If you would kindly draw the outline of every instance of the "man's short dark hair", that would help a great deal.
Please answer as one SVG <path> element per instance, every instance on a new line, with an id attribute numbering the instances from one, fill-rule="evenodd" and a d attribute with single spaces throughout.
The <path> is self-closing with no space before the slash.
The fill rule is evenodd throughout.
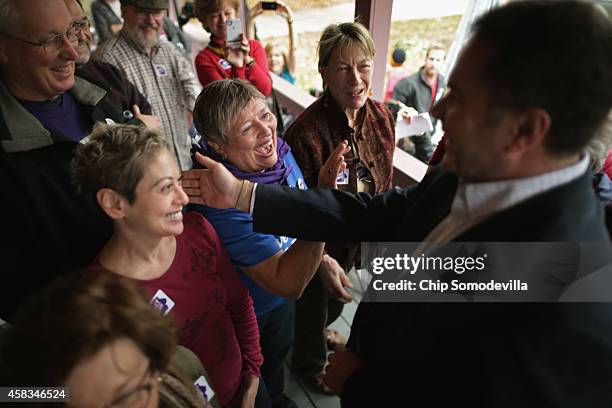
<path id="1" fill-rule="evenodd" d="M 545 143 L 549 153 L 560 156 L 569 155 L 581 151 L 595 134 L 612 107 L 612 23 L 603 12 L 587 2 L 571 0 L 551 1 L 517 1 L 496 9 L 480 18 L 473 26 L 474 39 L 490 46 L 493 53 L 482 77 L 488 87 L 492 108 L 513 109 L 519 110 L 538 107 L 546 110 L 551 118 L 551 129 Z"/>

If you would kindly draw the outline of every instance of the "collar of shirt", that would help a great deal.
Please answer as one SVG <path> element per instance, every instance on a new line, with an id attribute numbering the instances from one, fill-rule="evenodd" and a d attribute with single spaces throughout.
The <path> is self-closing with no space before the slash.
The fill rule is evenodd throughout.
<path id="1" fill-rule="evenodd" d="M 450 215 L 454 215 L 471 219 L 479 219 L 495 212 L 502 211 L 530 198 L 580 177 L 587 170 L 589 163 L 589 156 L 585 153 L 582 158 L 575 164 L 550 172 L 534 176 L 517 179 L 476 183 L 464 183 L 460 181 L 451 209 Z"/>
<path id="2" fill-rule="evenodd" d="M 479 183 L 464 183 L 460 182 L 452 204 L 450 212 L 437 226 L 433 228 L 417 249 L 417 253 L 428 251 L 432 244 L 445 244 L 492 214 L 506 209 L 537 195 L 571 181 L 581 176 L 587 169 L 589 165 L 589 154 L 585 154 L 578 163 L 550 172 L 530 177 L 508 180 Z"/>

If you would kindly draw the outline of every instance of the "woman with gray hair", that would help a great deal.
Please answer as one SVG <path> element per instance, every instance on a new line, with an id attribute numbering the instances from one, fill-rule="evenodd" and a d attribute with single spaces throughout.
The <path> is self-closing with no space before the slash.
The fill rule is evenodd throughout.
<path id="1" fill-rule="evenodd" d="M 367 29 L 356 21 L 327 26 L 321 35 L 318 47 L 318 67 L 325 89 L 323 95 L 305 110 L 287 130 L 285 134 L 287 142 L 292 146 L 295 157 L 303 172 L 307 185 L 316 185 L 318 175 L 325 161 L 340 142 L 345 138 L 353 149 L 347 156 L 348 167 L 340 178 L 338 189 L 353 193 L 381 193 L 392 188 L 393 157 L 395 145 L 394 120 L 384 104 L 370 98 L 371 92 L 370 88 L 374 67 L 375 46 Z M 347 274 L 358 259 L 358 243 L 328 243 L 318 272 L 296 305 L 296 340 L 293 350 L 292 367 L 321 391 L 328 392 L 322 381 L 324 367 L 327 361 L 327 351 L 343 344 L 347 340 L 337 332 L 325 329 L 341 314 L 344 303 L 350 302 L 352 298 L 347 288 L 351 285 Z"/>
<path id="2" fill-rule="evenodd" d="M 283 361 L 294 340 L 294 302 L 288 298 L 298 298 L 318 267 L 323 250 L 323 243 L 300 241 L 286 237 L 253 232 L 253 220 L 250 214 L 234 209 L 221 210 L 203 206 L 197 207 L 215 227 L 248 289 L 253 299 L 259 327 L 261 344 L 264 361 L 261 371 L 274 407 L 292 407 L 296 405 L 283 393 Z M 303 175 L 291 152 L 289 145 L 276 135 L 276 118 L 270 111 L 262 94 L 247 81 L 226 79 L 208 84 L 197 99 L 194 111 L 194 124 L 203 138 L 198 152 L 221 163 L 243 182 L 235 207 L 239 206 L 242 200 L 246 199 L 245 180 L 259 183 L 284 185 L 302 189 L 306 189 Z M 343 165 L 342 153 L 346 145 L 342 143 L 325 167 L 321 183 L 326 186 L 333 186 L 339 170 Z"/>
<path id="3" fill-rule="evenodd" d="M 196 212 L 182 212 L 189 200 L 181 186 L 181 172 L 167 142 L 158 132 L 135 126 L 123 125 L 110 126 L 100 125 L 95 128 L 88 141 L 75 149 L 72 165 L 72 175 L 75 186 L 86 198 L 96 201 L 102 211 L 113 220 L 114 234 L 94 262 L 104 273 L 115 274 L 128 278 L 142 286 L 151 296 L 150 303 L 163 314 L 172 314 L 180 330 L 180 344 L 190 349 L 199 357 L 210 376 L 213 388 L 222 406 L 253 407 L 259 387 L 260 368 L 262 361 L 257 324 L 250 299 L 213 227 L 202 215 Z"/>

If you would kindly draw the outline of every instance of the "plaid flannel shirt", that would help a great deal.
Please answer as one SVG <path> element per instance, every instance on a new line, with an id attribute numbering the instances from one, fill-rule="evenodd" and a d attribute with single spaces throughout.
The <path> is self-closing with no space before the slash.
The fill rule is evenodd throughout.
<path id="1" fill-rule="evenodd" d="M 117 66 L 148 100 L 151 105 L 153 114 L 159 117 L 164 135 L 173 148 L 181 170 L 191 168 L 191 159 L 190 155 L 191 141 L 189 134 L 190 122 L 188 118 L 188 113 L 193 111 L 196 99 L 201 89 L 190 64 L 170 42 L 162 41 L 153 48 L 150 57 L 142 47 L 131 40 L 122 31 L 96 50 L 93 57 Z"/>

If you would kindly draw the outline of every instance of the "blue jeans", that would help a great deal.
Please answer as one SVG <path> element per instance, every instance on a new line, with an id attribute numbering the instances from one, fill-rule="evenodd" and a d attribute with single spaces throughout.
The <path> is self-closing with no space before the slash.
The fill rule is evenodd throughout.
<path id="1" fill-rule="evenodd" d="M 269 312 L 257 317 L 260 336 L 260 343 L 264 360 L 261 370 L 262 377 L 269 392 L 270 398 L 273 401 L 283 393 L 284 387 L 283 364 L 284 360 L 292 345 L 294 340 L 294 329 L 295 311 L 294 300 L 288 299 L 284 304 Z"/>

